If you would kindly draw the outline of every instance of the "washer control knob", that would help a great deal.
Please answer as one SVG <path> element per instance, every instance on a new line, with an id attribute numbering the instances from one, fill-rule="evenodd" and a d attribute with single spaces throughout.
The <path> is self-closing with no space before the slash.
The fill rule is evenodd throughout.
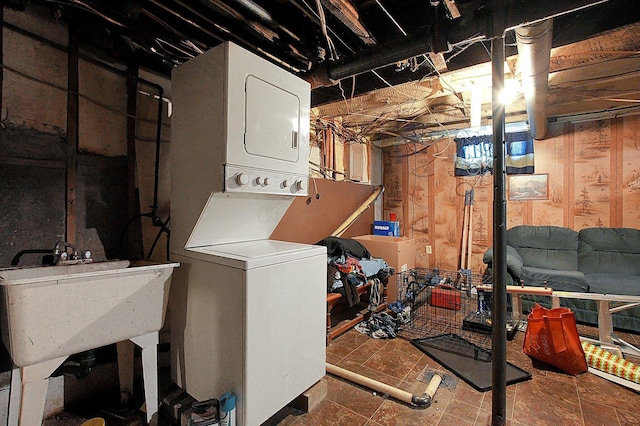
<path id="1" fill-rule="evenodd" d="M 301 191 L 304 189 L 304 185 L 302 180 L 296 180 L 294 183 L 294 188 L 293 188 L 295 192 Z"/>
<path id="2" fill-rule="evenodd" d="M 246 186 L 249 182 L 249 178 L 247 174 L 243 172 L 238 172 L 235 176 L 235 182 L 240 186 Z"/>
<path id="3" fill-rule="evenodd" d="M 262 181 L 262 182 L 264 186 L 268 186 L 270 183 L 270 179 L 267 177 L 265 177 Z"/>
<path id="4" fill-rule="evenodd" d="M 289 182 L 288 180 L 285 180 L 282 182 L 282 186 L 285 188 L 289 187 Z"/>

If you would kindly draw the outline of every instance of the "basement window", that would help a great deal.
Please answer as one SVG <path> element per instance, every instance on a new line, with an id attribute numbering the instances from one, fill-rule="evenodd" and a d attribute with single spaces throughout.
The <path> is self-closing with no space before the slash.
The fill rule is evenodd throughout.
<path id="1" fill-rule="evenodd" d="M 493 144 L 492 135 L 483 135 L 453 139 L 456 143 L 455 176 L 475 176 L 493 172 Z M 534 143 L 529 131 L 506 134 L 505 164 L 507 174 L 534 174 Z"/>

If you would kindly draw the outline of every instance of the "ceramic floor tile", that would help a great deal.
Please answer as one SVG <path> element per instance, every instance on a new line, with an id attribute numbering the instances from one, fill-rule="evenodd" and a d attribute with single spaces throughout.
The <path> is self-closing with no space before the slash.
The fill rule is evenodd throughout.
<path id="1" fill-rule="evenodd" d="M 489 412 L 481 411 L 474 425 L 477 426 L 493 426 L 492 419 L 492 414 Z M 531 426 L 531 425 L 519 422 L 512 419 L 508 419 L 504 422 L 506 426 Z M 556 426 L 552 424 L 551 426 Z M 445 426 L 447 425 L 442 425 Z"/>
<path id="2" fill-rule="evenodd" d="M 333 340 L 330 344 L 330 346 L 339 346 L 347 348 L 353 350 L 372 338 L 369 337 L 352 329 Z"/>
<path id="3" fill-rule="evenodd" d="M 583 420 L 576 388 L 567 382 L 559 382 L 543 377 L 534 377 L 534 379 L 519 384 L 513 414 L 513 419 L 524 424 L 537 425 L 575 425 L 582 424 Z"/>
<path id="4" fill-rule="evenodd" d="M 581 401 L 581 405 L 585 426 L 600 426 L 604 425 L 609 426 L 616 426 L 620 425 L 617 415 L 616 409 L 607 405 L 583 400 Z"/>
<path id="5" fill-rule="evenodd" d="M 356 346 L 349 346 L 339 345 L 334 342 L 332 342 L 327 346 L 326 351 L 327 357 L 339 358 L 341 359 L 349 355 L 352 351 L 358 347 Z"/>
<path id="6" fill-rule="evenodd" d="M 338 354 L 327 351 L 326 358 L 326 363 L 330 363 L 331 364 L 336 365 L 345 357 Z"/>
<path id="7" fill-rule="evenodd" d="M 476 420 L 480 411 L 480 406 L 476 404 L 470 404 L 461 399 L 454 397 L 448 404 L 446 409 L 445 414 L 470 423 L 471 424 L 475 423 Z"/>
<path id="8" fill-rule="evenodd" d="M 455 390 L 454 395 L 454 399 L 461 401 L 474 406 L 479 409 L 482 405 L 483 401 L 485 397 L 485 393 L 479 392 L 474 389 L 464 381 L 460 380 Z"/>
<path id="9" fill-rule="evenodd" d="M 393 339 L 388 342 L 384 349 L 377 352 L 366 361 L 364 365 L 371 368 L 402 380 L 410 373 L 422 357 L 422 353 L 406 341 L 402 339 Z"/>
<path id="10" fill-rule="evenodd" d="M 640 402 L 640 396 L 636 393 L 624 387 L 608 381 L 590 373 L 585 373 L 580 375 L 576 379 L 578 392 L 580 396 L 581 400 L 598 403 L 604 403 L 613 408 L 625 410 L 634 409 L 640 414 L 640 410 L 638 406 Z"/>
<path id="11" fill-rule="evenodd" d="M 409 377 L 418 378 L 427 368 L 429 371 L 442 370 L 442 367 L 426 355 L 422 355 L 422 356 L 414 366 L 409 374 Z"/>
<path id="12" fill-rule="evenodd" d="M 439 425 L 445 426 L 452 425 L 461 426 L 465 426 L 469 425 L 472 426 L 476 423 L 474 422 L 465 420 L 449 415 L 445 413 L 440 420 L 438 424 Z"/>
<path id="13" fill-rule="evenodd" d="M 618 409 L 616 411 L 621 425 L 628 426 L 635 426 L 640 425 L 640 412 L 637 402 L 634 407 L 630 407 L 630 410 Z M 632 408 L 635 411 L 631 411 Z"/>
<path id="14" fill-rule="evenodd" d="M 367 424 L 369 419 L 354 412 L 332 401 L 325 399 L 313 410 L 309 413 L 299 418 L 294 424 L 296 426 L 302 425 L 317 426 L 355 426 Z"/>
<path id="15" fill-rule="evenodd" d="M 375 391 L 337 378 L 329 377 L 327 381 L 327 399 L 351 410 L 367 418 L 371 417 L 384 401 L 383 397 Z"/>
<path id="16" fill-rule="evenodd" d="M 515 392 L 516 385 L 511 385 L 507 387 L 506 402 L 506 415 L 507 419 L 512 419 L 515 403 L 515 399 L 516 391 Z M 492 398 L 492 394 L 490 391 L 484 393 L 484 397 L 482 402 L 481 409 L 482 410 L 490 412 L 492 411 L 493 402 Z"/>
<path id="17" fill-rule="evenodd" d="M 367 361 L 373 356 L 380 352 L 385 354 L 385 349 L 389 341 L 384 339 L 368 339 L 352 351 L 347 357 L 349 361 L 355 362 L 363 364 Z"/>
<path id="18" fill-rule="evenodd" d="M 392 426 L 422 426 L 437 425 L 442 415 L 442 411 L 438 410 L 434 406 L 424 409 L 413 408 L 405 404 L 390 400 L 386 400 L 373 416 L 372 420 L 383 425 Z"/>

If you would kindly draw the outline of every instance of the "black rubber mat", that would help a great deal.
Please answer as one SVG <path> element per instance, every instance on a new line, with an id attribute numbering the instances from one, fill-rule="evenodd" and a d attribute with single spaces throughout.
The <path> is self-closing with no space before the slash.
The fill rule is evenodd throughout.
<path id="1" fill-rule="evenodd" d="M 492 382 L 492 365 L 490 352 L 473 344 L 454 334 L 447 334 L 439 336 L 421 339 L 412 339 L 411 343 L 416 347 L 477 390 L 481 392 L 491 390 Z M 506 372 L 507 385 L 513 384 L 531 379 L 532 375 L 507 361 Z M 455 347 L 455 351 L 447 350 Z"/>

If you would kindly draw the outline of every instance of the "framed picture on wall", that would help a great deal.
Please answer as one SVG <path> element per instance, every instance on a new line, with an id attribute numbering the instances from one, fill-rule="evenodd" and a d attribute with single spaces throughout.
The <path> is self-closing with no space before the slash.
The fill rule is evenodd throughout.
<path id="1" fill-rule="evenodd" d="M 527 200 L 548 200 L 548 174 L 535 174 L 533 175 L 508 175 L 508 199 L 512 201 Z"/>

